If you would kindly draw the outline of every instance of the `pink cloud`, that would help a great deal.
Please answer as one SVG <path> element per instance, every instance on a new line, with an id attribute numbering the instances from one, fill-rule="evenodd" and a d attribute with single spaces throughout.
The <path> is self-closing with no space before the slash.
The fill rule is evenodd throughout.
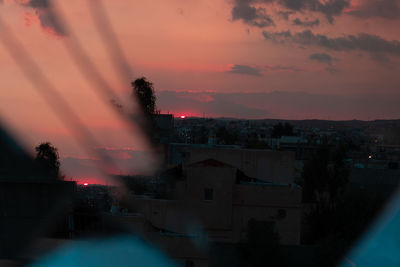
<path id="1" fill-rule="evenodd" d="M 24 12 L 23 15 L 24 22 L 25 26 L 29 27 L 33 25 L 38 22 L 39 22 L 38 16 L 30 12 Z"/>

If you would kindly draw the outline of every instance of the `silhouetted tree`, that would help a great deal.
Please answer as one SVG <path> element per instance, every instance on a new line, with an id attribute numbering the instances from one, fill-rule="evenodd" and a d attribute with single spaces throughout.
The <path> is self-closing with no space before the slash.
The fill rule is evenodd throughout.
<path id="1" fill-rule="evenodd" d="M 58 150 L 53 146 L 52 146 L 50 142 L 44 142 L 39 145 L 35 147 L 36 153 L 35 161 L 38 165 L 43 171 L 43 172 L 49 176 L 56 178 L 58 178 L 59 174 L 60 163 L 59 159 Z"/>
<path id="2" fill-rule="evenodd" d="M 329 196 L 333 202 L 337 201 L 337 198 L 343 193 L 345 185 L 347 184 L 350 171 L 348 167 L 345 163 L 346 152 L 346 148 L 344 143 L 339 143 L 335 149 L 332 153 L 331 159 L 333 167 L 331 168 L 328 183 Z"/>
<path id="3" fill-rule="evenodd" d="M 199 138 L 198 142 L 201 144 L 206 144 L 208 141 L 208 130 L 203 124 L 200 129 L 198 134 Z"/>
<path id="4" fill-rule="evenodd" d="M 224 127 L 219 127 L 217 130 L 216 135 L 219 142 L 219 143 L 227 145 L 234 145 L 237 139 L 237 134 L 235 131 L 229 130 L 228 130 Z"/>
<path id="5" fill-rule="evenodd" d="M 145 176 L 130 176 L 120 175 L 116 177 L 123 182 L 128 189 L 138 195 L 142 195 L 147 192 L 148 192 L 149 188 L 149 182 L 150 178 Z"/>
<path id="6" fill-rule="evenodd" d="M 284 124 L 280 123 L 277 123 L 279 124 L 273 126 L 272 135 L 273 138 L 279 138 L 282 136 L 294 136 L 293 127 L 290 123 L 285 122 Z"/>
<path id="7" fill-rule="evenodd" d="M 131 83 L 133 90 L 132 95 L 138 99 L 139 103 L 141 106 L 146 115 L 151 116 L 151 115 L 156 113 L 156 97 L 154 93 L 154 91 L 153 84 L 146 79 L 145 77 L 142 77 L 135 80 L 135 81 Z"/>
<path id="8" fill-rule="evenodd" d="M 368 228 L 384 206 L 386 198 L 382 195 L 375 195 L 361 191 L 357 191 L 350 194 L 344 195 L 337 203 L 334 208 L 326 202 L 320 202 L 306 217 L 306 222 L 312 230 L 304 241 L 309 244 L 316 244 L 319 248 L 319 258 L 316 266 L 337 266 L 339 262 L 360 237 Z"/>
<path id="9" fill-rule="evenodd" d="M 340 195 L 348 181 L 349 171 L 344 161 L 346 153 L 344 145 L 340 143 L 333 152 L 326 141 L 317 149 L 317 150 L 311 159 L 305 163 L 302 174 L 303 182 L 304 180 L 303 188 L 305 199 L 305 201 L 316 201 L 318 202 L 324 199 L 329 202 L 330 205 L 334 205 L 339 195 Z"/>
<path id="10" fill-rule="evenodd" d="M 327 144 L 322 144 L 313 155 L 311 159 L 305 162 L 302 173 L 302 177 L 304 182 L 303 187 L 303 192 L 306 202 L 310 202 L 318 200 L 318 195 L 320 195 L 325 191 L 329 174 L 328 166 L 329 164 L 329 148 Z"/>

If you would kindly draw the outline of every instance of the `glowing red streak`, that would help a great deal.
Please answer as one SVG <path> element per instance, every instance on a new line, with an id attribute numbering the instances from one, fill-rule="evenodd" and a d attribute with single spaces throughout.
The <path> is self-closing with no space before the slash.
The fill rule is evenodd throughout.
<path id="1" fill-rule="evenodd" d="M 187 117 L 185 115 L 181 115 L 180 117 L 181 119 L 185 119 Z"/>
<path id="2" fill-rule="evenodd" d="M 88 183 L 85 183 L 82 185 L 87 186 L 88 186 Z"/>

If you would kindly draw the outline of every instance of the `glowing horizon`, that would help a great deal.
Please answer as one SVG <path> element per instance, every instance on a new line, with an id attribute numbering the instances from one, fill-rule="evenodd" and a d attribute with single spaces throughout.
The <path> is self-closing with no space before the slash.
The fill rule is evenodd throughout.
<path id="1" fill-rule="evenodd" d="M 55 15 L 44 0 L 4 0 L 1 5 L 2 18 L 10 27 L 14 34 L 66 101 L 96 138 L 100 147 L 118 150 L 128 146 L 142 152 L 149 149 L 139 127 L 130 127 L 108 103 L 113 100 L 100 97 L 98 85 L 94 87 L 74 62 L 65 46 L 75 37 L 83 44 L 84 53 L 88 55 L 121 102 L 117 103 L 128 113 L 134 113 L 130 82 L 143 75 L 154 84 L 157 97 L 157 108 L 175 116 L 294 119 L 368 120 L 400 118 L 399 92 L 400 50 L 400 23 L 399 4 L 392 1 L 346 0 L 321 1 L 314 9 L 300 0 L 298 6 L 290 6 L 287 1 L 266 1 L 222 0 L 201 2 L 176 0 L 168 1 L 104 1 L 105 8 L 125 55 L 132 74 L 131 79 L 122 79 L 112 63 L 113 57 L 109 55 L 91 17 L 92 6 L 83 0 L 52 1 L 59 12 Z M 86 150 L 99 148 L 85 148 L 74 140 L 78 134 L 65 124 L 65 118 L 56 116 L 54 110 L 47 105 L 44 97 L 32 89 L 36 86 L 28 81 L 5 47 L 0 47 L 1 68 L 0 75 L 3 87 L 0 93 L 0 110 L 2 119 L 22 143 L 33 153 L 33 147 L 44 141 L 49 141 L 60 150 L 61 157 L 88 158 L 95 157 Z M 73 35 L 66 30 L 61 18 L 67 21 Z M 118 154 L 119 160 L 127 154 Z"/>

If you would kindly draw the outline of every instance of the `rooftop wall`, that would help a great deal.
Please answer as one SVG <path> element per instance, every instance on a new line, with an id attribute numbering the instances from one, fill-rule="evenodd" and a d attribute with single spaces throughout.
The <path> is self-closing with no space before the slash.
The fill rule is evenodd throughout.
<path id="1" fill-rule="evenodd" d="M 248 176 L 266 181 L 278 183 L 292 183 L 294 178 L 294 165 L 295 155 L 293 152 L 285 151 L 260 150 L 240 149 L 231 149 L 215 148 L 211 147 L 207 148 L 203 147 L 190 147 L 188 151 L 187 160 L 187 164 L 193 163 L 211 158 L 233 166 L 244 172 Z"/>
<path id="2" fill-rule="evenodd" d="M 299 207 L 301 202 L 301 197 L 302 193 L 301 188 L 297 186 L 277 185 L 262 185 L 249 183 L 247 184 L 239 184 L 234 187 L 233 204 L 236 205 L 246 205 L 269 206 L 278 206 L 283 207 L 288 206 L 288 207 L 292 206 Z"/>

